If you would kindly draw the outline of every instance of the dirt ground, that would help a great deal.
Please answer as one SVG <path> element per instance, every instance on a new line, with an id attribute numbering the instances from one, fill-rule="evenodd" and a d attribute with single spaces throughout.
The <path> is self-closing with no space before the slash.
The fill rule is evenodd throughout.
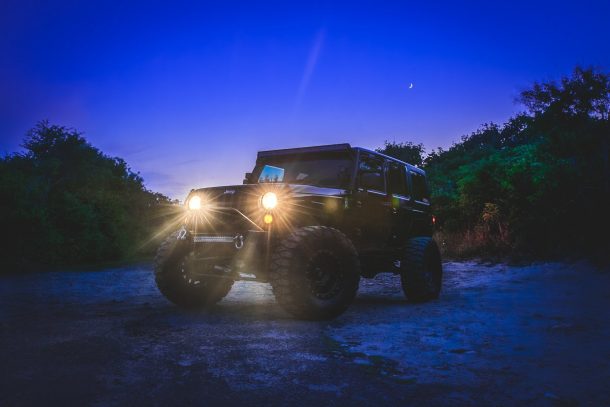
<path id="1" fill-rule="evenodd" d="M 356 301 L 344 315 L 331 322 L 307 322 L 292 320 L 276 303 L 267 284 L 237 282 L 229 296 L 208 312 L 188 314 L 171 305 L 157 292 L 149 265 L 92 272 L 62 272 L 0 278 L 0 405 L 226 405 L 560 405 L 610 406 L 610 272 L 581 263 L 571 264 L 550 263 L 519 267 L 470 263 L 445 263 L 445 284 L 441 300 L 415 306 L 404 301 L 397 276 L 382 275 L 373 280 L 363 280 Z"/>

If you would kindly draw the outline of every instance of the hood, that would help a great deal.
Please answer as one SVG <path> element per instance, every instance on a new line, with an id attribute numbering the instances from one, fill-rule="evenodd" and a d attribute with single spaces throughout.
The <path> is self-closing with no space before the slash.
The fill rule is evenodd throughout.
<path id="1" fill-rule="evenodd" d="M 232 185 L 212 187 L 202 188 L 196 189 L 191 191 L 188 196 L 186 202 L 194 195 L 200 196 L 205 204 L 220 208 L 225 207 L 231 207 L 242 210 L 249 206 L 251 206 L 253 202 L 257 203 L 257 201 L 262 194 L 260 186 L 255 184 L 247 184 L 245 185 Z"/>
<path id="2" fill-rule="evenodd" d="M 233 185 L 203 188 L 192 190 L 187 197 L 187 201 L 191 196 L 196 195 L 201 196 L 203 202 L 219 208 L 226 207 L 230 207 L 235 208 L 243 212 L 248 212 L 257 208 L 263 194 L 270 191 L 277 193 L 279 197 L 288 195 L 291 199 L 295 199 L 311 197 L 342 197 L 347 195 L 348 191 L 343 189 L 329 188 L 306 185 L 275 183 L 273 184 L 255 184 Z"/>
<path id="3" fill-rule="evenodd" d="M 330 197 L 342 197 L 348 194 L 348 191 L 344 189 L 331 188 L 305 185 L 291 184 L 287 184 L 287 187 L 291 190 L 292 194 L 295 198 L 311 196 Z"/>

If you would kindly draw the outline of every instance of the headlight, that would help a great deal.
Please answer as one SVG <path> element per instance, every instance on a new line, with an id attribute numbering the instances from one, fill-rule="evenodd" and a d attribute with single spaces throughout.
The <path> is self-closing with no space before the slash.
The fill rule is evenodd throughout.
<path id="1" fill-rule="evenodd" d="M 191 210 L 196 210 L 201 209 L 201 199 L 199 196 L 195 195 L 196 196 L 191 197 L 188 202 L 188 208 Z"/>
<path id="2" fill-rule="evenodd" d="M 262 197 L 261 201 L 262 205 L 266 210 L 270 210 L 274 209 L 277 205 L 278 201 L 277 196 L 275 193 L 271 192 L 266 192 Z"/>

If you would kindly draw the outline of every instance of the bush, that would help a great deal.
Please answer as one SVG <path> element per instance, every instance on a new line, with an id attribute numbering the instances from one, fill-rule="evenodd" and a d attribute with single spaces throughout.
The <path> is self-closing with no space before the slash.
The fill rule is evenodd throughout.
<path id="1" fill-rule="evenodd" d="M 610 74 L 577 67 L 571 76 L 562 78 L 559 84 L 552 82 L 537 84 L 522 93 L 521 100 L 527 111 L 512 118 L 503 126 L 488 124 L 445 151 L 438 149 L 424 158 L 424 167 L 428 172 L 438 228 L 438 236 L 444 244 L 445 253 L 460 256 L 505 256 L 537 258 L 582 255 L 607 257 L 610 250 L 608 239 L 599 239 L 610 226 L 608 210 L 610 206 L 610 122 L 608 116 L 610 109 Z M 412 152 L 412 144 L 404 143 L 408 151 L 400 155 L 395 148 L 383 151 L 399 158 Z"/>
<path id="2" fill-rule="evenodd" d="M 41 122 L 28 133 L 23 144 L 26 153 L 8 155 L 0 160 L 0 225 L 6 235 L 0 248 L 0 257 L 3 271 L 8 272 L 17 270 L 125 259 L 148 251 L 152 245 L 147 244 L 155 230 L 171 219 L 176 207 L 166 196 L 146 190 L 140 176 L 130 170 L 123 159 L 107 156 L 91 145 L 77 131 Z"/>

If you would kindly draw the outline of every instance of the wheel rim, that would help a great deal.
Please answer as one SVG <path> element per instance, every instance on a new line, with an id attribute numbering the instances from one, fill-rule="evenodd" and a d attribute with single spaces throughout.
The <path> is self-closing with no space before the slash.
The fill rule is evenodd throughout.
<path id="1" fill-rule="evenodd" d="M 180 274 L 187 284 L 195 286 L 201 284 L 201 279 L 196 277 L 194 270 L 193 263 L 192 259 L 193 253 L 188 253 L 182 260 L 179 265 Z"/>
<path id="2" fill-rule="evenodd" d="M 326 300 L 334 297 L 341 291 L 342 287 L 341 283 L 343 275 L 341 264 L 335 255 L 329 251 L 319 251 L 311 257 L 307 265 L 307 276 L 310 286 L 311 294 L 318 299 Z"/>

